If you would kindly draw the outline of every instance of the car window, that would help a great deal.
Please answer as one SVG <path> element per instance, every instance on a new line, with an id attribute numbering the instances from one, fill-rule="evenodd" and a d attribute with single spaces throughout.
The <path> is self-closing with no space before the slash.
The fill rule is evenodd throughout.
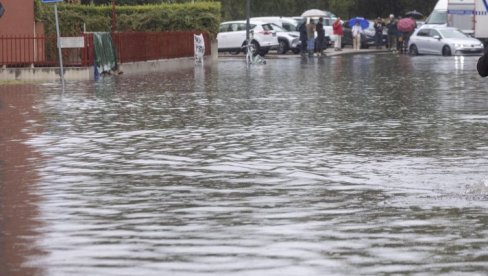
<path id="1" fill-rule="evenodd" d="M 271 24 L 263 24 L 262 27 L 264 31 L 269 31 L 273 30 L 273 26 L 272 28 Z"/>
<path id="2" fill-rule="evenodd" d="M 287 31 L 278 25 L 273 23 L 270 24 L 272 25 L 270 25 L 273 31 L 274 30 L 278 32 L 285 32 Z"/>
<path id="3" fill-rule="evenodd" d="M 432 13 L 426 21 L 426 24 L 446 24 L 448 15 L 447 16 L 447 11 L 433 11 Z"/>
<path id="4" fill-rule="evenodd" d="M 430 37 L 432 37 L 439 36 L 440 38 L 440 33 L 436 30 L 432 29 L 431 31 L 430 29 Z"/>
<path id="5" fill-rule="evenodd" d="M 246 30 L 246 23 L 240 23 L 238 26 L 238 30 L 241 31 Z"/>
<path id="6" fill-rule="evenodd" d="M 418 31 L 417 36 L 420 36 L 425 37 L 429 36 L 430 30 L 431 29 L 422 29 Z"/>
<path id="7" fill-rule="evenodd" d="M 221 24 L 219 30 L 219 32 L 228 32 L 229 30 L 229 24 Z"/>
<path id="8" fill-rule="evenodd" d="M 464 38 L 468 37 L 468 36 L 460 31 L 459 31 L 455 29 L 444 29 L 439 31 L 442 33 L 443 37 L 448 38 Z"/>
<path id="9" fill-rule="evenodd" d="M 297 26 L 292 24 L 283 22 L 283 28 L 288 31 L 295 31 L 297 30 Z"/>

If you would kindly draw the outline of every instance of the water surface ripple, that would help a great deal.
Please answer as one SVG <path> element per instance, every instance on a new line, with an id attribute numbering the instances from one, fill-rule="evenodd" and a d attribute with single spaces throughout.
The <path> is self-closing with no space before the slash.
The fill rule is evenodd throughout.
<path id="1" fill-rule="evenodd" d="M 45 275 L 296 275 L 483 274 L 488 270 L 488 88 L 488 83 L 476 75 L 476 58 L 448 58 L 383 55 L 363 55 L 325 58 L 313 61 L 296 59 L 269 59 L 267 64 L 247 70 L 242 61 L 234 59 L 222 60 L 215 66 L 166 73 L 106 78 L 96 82 L 68 83 L 67 93 L 60 95 L 58 85 L 39 85 L 34 107 L 43 117 L 32 123 L 42 126 L 42 132 L 34 134 L 27 142 L 40 154 L 36 168 L 40 175 L 35 190 L 41 199 L 38 203 L 40 227 L 35 243 L 45 253 L 31 256 L 27 265 L 44 268 Z"/>

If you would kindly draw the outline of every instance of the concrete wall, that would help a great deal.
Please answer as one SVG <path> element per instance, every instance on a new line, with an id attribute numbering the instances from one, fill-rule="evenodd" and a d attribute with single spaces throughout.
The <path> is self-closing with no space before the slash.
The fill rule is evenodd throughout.
<path id="1" fill-rule="evenodd" d="M 188 57 L 186 58 L 168 59 L 149 61 L 125 63 L 119 65 L 119 69 L 125 74 L 141 74 L 155 72 L 174 71 L 189 68 L 195 66 L 193 57 Z M 0 68 L 0 80 L 7 81 L 17 80 L 26 81 L 34 80 L 35 81 L 51 81 L 60 79 L 59 72 L 59 67 L 39 68 L 30 67 L 32 68 Z M 94 79 L 94 70 L 92 66 L 88 67 L 65 67 L 65 80 L 90 80 Z M 211 45 L 211 55 L 205 57 L 205 64 L 218 63 L 217 41 L 212 41 Z"/>
<path id="2" fill-rule="evenodd" d="M 0 69 L 0 80 L 5 81 L 10 81 L 14 80 L 23 81 L 45 81 L 58 80 L 60 79 L 59 72 L 59 67 L 51 67 L 49 68 L 10 68 Z M 94 71 L 93 67 L 89 67 L 77 68 L 69 67 L 65 69 L 65 80 L 85 80 L 94 79 Z"/>

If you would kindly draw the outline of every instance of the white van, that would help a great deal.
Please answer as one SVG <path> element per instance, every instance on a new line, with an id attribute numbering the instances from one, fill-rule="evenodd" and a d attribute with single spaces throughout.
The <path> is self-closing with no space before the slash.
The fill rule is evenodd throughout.
<path id="1" fill-rule="evenodd" d="M 439 0 L 434 9 L 427 19 L 426 22 L 427 25 L 431 24 L 440 25 L 458 28 L 464 32 L 473 36 L 481 40 L 486 44 L 488 41 L 488 0 Z"/>

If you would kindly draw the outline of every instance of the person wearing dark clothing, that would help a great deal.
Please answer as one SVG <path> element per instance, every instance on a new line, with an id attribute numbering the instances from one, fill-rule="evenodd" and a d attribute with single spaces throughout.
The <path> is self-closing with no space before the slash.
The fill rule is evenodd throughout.
<path id="1" fill-rule="evenodd" d="M 326 39 L 325 38 L 325 31 L 323 27 L 323 18 L 321 17 L 316 25 L 317 38 L 316 47 L 316 52 L 322 56 L 324 55 L 323 51 L 325 48 Z"/>
<path id="2" fill-rule="evenodd" d="M 393 14 L 391 14 L 389 23 L 386 25 L 387 29 L 388 45 L 389 50 L 392 51 L 397 51 L 398 36 L 397 35 L 398 31 L 397 26 L 397 20 L 395 19 Z"/>
<path id="3" fill-rule="evenodd" d="M 301 54 L 304 55 L 307 51 L 307 35 L 306 24 L 306 20 L 299 25 L 298 29 L 300 36 L 299 38 L 301 42 Z"/>
<path id="4" fill-rule="evenodd" d="M 485 54 L 478 60 L 477 67 L 478 72 L 481 77 L 487 77 L 488 75 L 488 47 L 486 47 L 485 50 Z"/>
<path id="5" fill-rule="evenodd" d="M 384 24 L 381 18 L 379 16 L 375 22 L 374 21 L 375 37 L 375 44 L 377 49 L 379 49 L 382 47 L 382 43 L 383 33 Z"/>

